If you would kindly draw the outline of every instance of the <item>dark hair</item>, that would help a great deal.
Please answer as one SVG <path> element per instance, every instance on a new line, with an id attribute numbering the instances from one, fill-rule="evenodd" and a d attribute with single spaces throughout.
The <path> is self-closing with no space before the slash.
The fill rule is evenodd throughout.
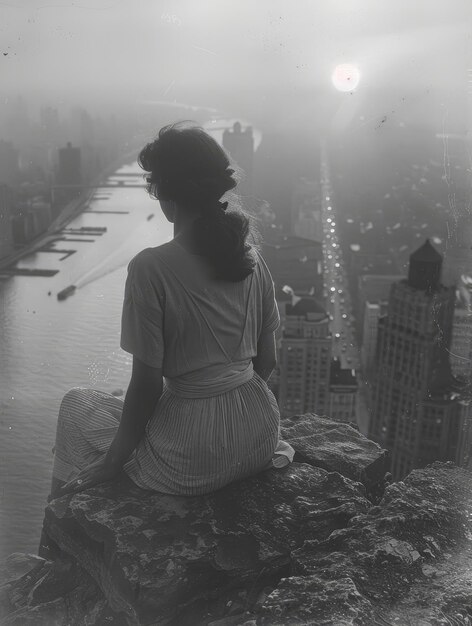
<path id="1" fill-rule="evenodd" d="M 227 198 L 232 202 L 220 202 L 220 198 L 235 187 L 239 180 L 238 169 L 224 149 L 201 127 L 192 122 L 180 122 L 162 127 L 157 138 L 142 149 L 137 162 L 149 174 L 146 178 L 148 192 L 155 198 L 175 201 L 184 208 L 197 211 L 199 216 L 192 225 L 191 236 L 197 251 L 209 259 L 214 269 L 217 278 L 237 282 L 251 274 L 256 264 L 256 257 L 253 247 L 246 241 L 251 235 L 255 244 L 257 236 L 251 217 L 242 211 L 234 194 Z"/>

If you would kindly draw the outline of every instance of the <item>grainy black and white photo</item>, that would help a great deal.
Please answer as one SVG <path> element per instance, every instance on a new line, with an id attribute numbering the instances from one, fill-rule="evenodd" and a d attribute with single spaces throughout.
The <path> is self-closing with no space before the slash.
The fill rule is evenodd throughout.
<path id="1" fill-rule="evenodd" d="M 0 624 L 12 626 L 472 626 L 472 3 L 468 0 L 0 0 Z"/>

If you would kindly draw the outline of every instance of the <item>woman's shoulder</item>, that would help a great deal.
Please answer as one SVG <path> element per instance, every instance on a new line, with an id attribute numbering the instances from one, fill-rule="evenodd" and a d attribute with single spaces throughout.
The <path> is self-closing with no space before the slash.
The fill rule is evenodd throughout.
<path id="1" fill-rule="evenodd" d="M 168 248 L 169 242 L 156 247 L 149 247 L 142 250 L 132 258 L 128 265 L 128 273 L 133 280 L 139 283 L 144 282 L 149 282 L 157 284 L 163 283 L 163 277 L 166 272 L 166 258 L 168 255 Z"/>
<path id="2" fill-rule="evenodd" d="M 254 247 L 253 250 L 255 255 L 256 261 L 256 265 L 258 272 L 262 275 L 267 275 L 271 276 L 270 271 L 264 258 L 259 248 Z"/>
<path id="3" fill-rule="evenodd" d="M 149 247 L 142 250 L 133 257 L 130 263 L 133 267 L 142 269 L 159 267 L 162 261 L 168 256 L 171 251 L 170 241 L 155 247 Z"/>

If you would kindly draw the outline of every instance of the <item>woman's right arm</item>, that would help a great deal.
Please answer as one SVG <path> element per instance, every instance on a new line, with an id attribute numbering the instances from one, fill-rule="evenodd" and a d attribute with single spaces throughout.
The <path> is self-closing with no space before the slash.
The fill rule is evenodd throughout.
<path id="1" fill-rule="evenodd" d="M 258 375 L 266 381 L 267 381 L 275 368 L 277 362 L 276 357 L 276 350 L 275 331 L 267 331 L 261 333 L 257 345 L 257 355 L 252 360 L 254 369 Z"/>
<path id="2" fill-rule="evenodd" d="M 262 309 L 261 324 L 257 343 L 256 356 L 252 358 L 254 369 L 257 374 L 267 381 L 275 368 L 277 362 L 275 332 L 279 326 L 280 321 L 280 317 L 275 295 L 275 286 L 269 270 L 262 256 L 258 253 L 258 262 L 262 296 L 260 301 Z"/>

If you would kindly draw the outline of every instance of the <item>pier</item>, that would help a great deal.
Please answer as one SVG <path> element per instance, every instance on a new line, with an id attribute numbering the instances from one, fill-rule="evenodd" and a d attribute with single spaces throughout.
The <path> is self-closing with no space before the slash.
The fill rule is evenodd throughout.
<path id="1" fill-rule="evenodd" d="M 146 188 L 147 186 L 145 182 L 139 183 L 131 183 L 121 180 L 117 180 L 119 181 L 105 183 L 85 185 L 83 184 L 55 185 L 51 188 L 54 192 L 58 190 L 75 190 L 94 189 L 117 188 Z"/>
<path id="2" fill-rule="evenodd" d="M 93 210 L 87 209 L 82 211 L 82 213 L 86 213 L 105 214 L 129 214 L 129 211 L 122 211 L 102 210 Z"/>
<path id="3" fill-rule="evenodd" d="M 59 259 L 60 261 L 64 260 L 73 254 L 76 253 L 76 250 L 70 249 L 60 249 L 51 247 L 47 247 L 45 246 L 39 250 L 39 252 L 56 253 L 65 255 Z"/>
<path id="4" fill-rule="evenodd" d="M 56 275 L 60 270 L 40 269 L 35 269 L 11 267 L 0 269 L 0 275 L 9 276 L 29 276 L 50 277 Z"/>
<path id="5" fill-rule="evenodd" d="M 108 231 L 106 227 L 82 227 L 80 228 L 65 228 L 56 232 L 64 234 L 83 235 L 88 236 L 92 235 L 93 236 L 100 236 Z"/>
<path id="6" fill-rule="evenodd" d="M 77 239 L 75 238 L 64 237 L 56 239 L 58 240 L 68 242 L 94 242 L 95 240 L 96 239 L 83 238 Z"/>

